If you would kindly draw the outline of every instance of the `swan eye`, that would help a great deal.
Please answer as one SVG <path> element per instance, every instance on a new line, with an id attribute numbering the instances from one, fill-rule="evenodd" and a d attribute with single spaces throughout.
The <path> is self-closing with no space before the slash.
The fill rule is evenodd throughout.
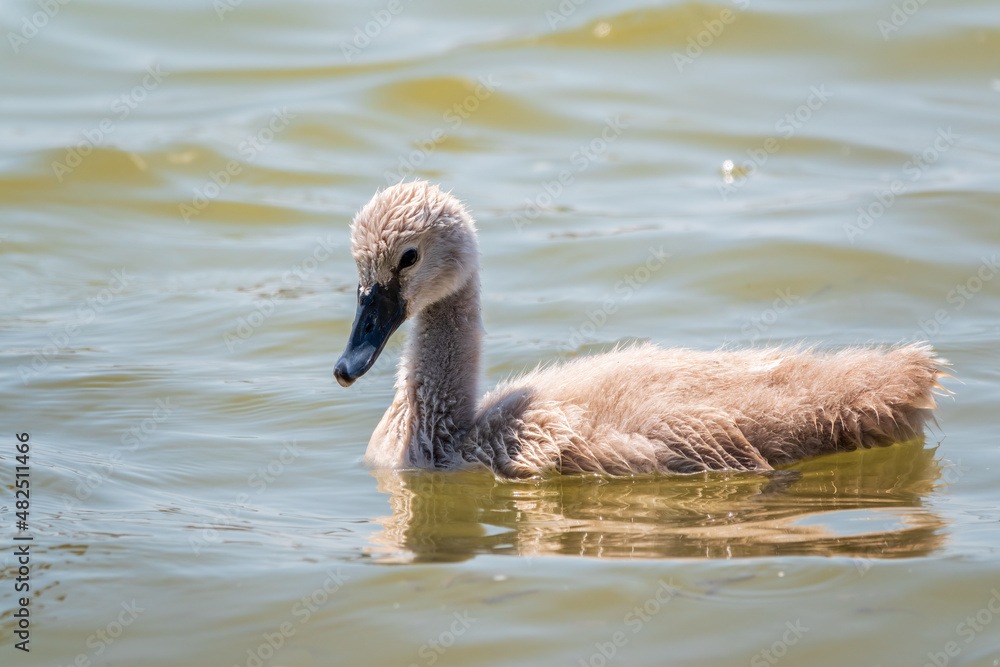
<path id="1" fill-rule="evenodd" d="M 415 264 L 418 258 L 418 251 L 414 248 L 409 248 L 401 256 L 399 264 L 399 269 L 403 269 L 411 266 Z"/>

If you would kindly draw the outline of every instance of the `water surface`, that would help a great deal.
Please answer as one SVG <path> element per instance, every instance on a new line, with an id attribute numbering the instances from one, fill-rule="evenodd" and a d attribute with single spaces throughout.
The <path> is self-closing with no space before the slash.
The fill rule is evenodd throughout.
<path id="1" fill-rule="evenodd" d="M 13 649 L 14 508 L 11 490 L 3 502 L 2 664 L 37 665 L 427 665 L 506 664 L 862 665 L 1000 665 L 999 450 L 996 432 L 998 320 L 1000 12 L 994 3 L 789 2 L 417 3 L 73 1 L 44 16 L 40 4 L 18 0 L 0 6 L 0 329 L 0 470 L 8 490 L 14 484 L 14 432 L 31 433 L 32 634 L 30 655 Z M 389 401 L 405 326 L 369 375 L 345 391 L 331 377 L 354 314 L 355 279 L 346 225 L 377 188 L 404 177 L 430 178 L 464 199 L 477 218 L 482 246 L 486 386 L 541 362 L 595 352 L 633 338 L 695 348 L 798 343 L 827 346 L 926 339 L 953 364 L 952 390 L 924 440 L 808 461 L 773 474 L 721 474 L 612 480 L 590 477 L 501 482 L 488 475 L 366 470 L 360 461 L 367 439 Z"/>

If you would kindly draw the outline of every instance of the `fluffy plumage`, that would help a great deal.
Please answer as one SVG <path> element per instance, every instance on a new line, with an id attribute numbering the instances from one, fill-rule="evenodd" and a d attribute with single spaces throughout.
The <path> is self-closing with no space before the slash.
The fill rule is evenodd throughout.
<path id="1" fill-rule="evenodd" d="M 687 473 L 708 470 L 764 470 L 819 454 L 885 445 L 917 436 L 935 403 L 933 391 L 942 372 L 927 345 L 848 349 L 822 354 L 800 349 L 756 349 L 708 352 L 637 345 L 539 370 L 502 384 L 478 401 L 479 359 L 482 333 L 478 272 L 478 248 L 473 220 L 457 199 L 424 182 L 398 184 L 377 194 L 354 218 L 351 248 L 358 267 L 360 296 L 390 286 L 414 323 L 398 373 L 395 398 L 370 439 L 365 461 L 376 467 L 463 468 L 485 466 L 502 478 L 521 478 L 550 472 L 622 475 L 658 472 Z M 408 268 L 399 261 L 406 249 L 419 249 L 419 262 Z"/>

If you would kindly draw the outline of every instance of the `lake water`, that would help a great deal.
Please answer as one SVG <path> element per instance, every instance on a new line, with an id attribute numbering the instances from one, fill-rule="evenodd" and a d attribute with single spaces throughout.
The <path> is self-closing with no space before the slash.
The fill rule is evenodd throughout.
<path id="1" fill-rule="evenodd" d="M 3 665 L 632 665 L 1000 665 L 1000 450 L 996 428 L 1000 348 L 1000 178 L 1000 6 L 987 0 L 657 2 L 371 2 L 12 0 L 0 6 L 0 392 L 3 578 L 0 600 Z M 369 471 L 360 463 L 369 435 L 388 404 L 405 326 L 369 375 L 345 390 L 331 376 L 355 314 L 355 272 L 348 245 L 349 219 L 378 188 L 403 177 L 432 179 L 465 200 L 479 221 L 483 260 L 486 386 L 538 363 L 604 350 L 625 339 L 699 348 L 800 343 L 825 347 L 925 339 L 952 364 L 951 391 L 923 441 L 807 461 L 771 475 L 721 474 L 612 480 L 586 477 L 503 483 L 486 474 Z M 30 654 L 17 650 L 15 441 L 25 431 L 30 441 Z"/>

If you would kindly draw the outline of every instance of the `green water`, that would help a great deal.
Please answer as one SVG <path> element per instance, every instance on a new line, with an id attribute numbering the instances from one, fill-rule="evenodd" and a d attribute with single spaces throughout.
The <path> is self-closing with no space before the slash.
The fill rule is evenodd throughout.
<path id="1" fill-rule="evenodd" d="M 12 0 L 0 6 L 0 473 L 3 483 L 0 665 L 633 665 L 1000 665 L 1000 449 L 997 440 L 1000 205 L 1000 6 L 985 0 L 905 2 L 806 1 L 537 3 L 186 1 L 73 0 L 64 4 Z M 354 315 L 355 278 L 346 225 L 377 188 L 403 176 L 429 178 L 463 198 L 477 217 L 482 245 L 486 385 L 542 362 L 599 351 L 631 338 L 690 347 L 931 341 L 957 377 L 924 441 L 808 461 L 773 475 L 727 474 L 609 480 L 589 477 L 502 484 L 488 475 L 366 470 L 360 462 L 368 437 L 387 405 L 405 326 L 369 375 L 345 390 L 331 376 Z M 16 650 L 15 433 L 30 432 L 31 653 Z"/>

